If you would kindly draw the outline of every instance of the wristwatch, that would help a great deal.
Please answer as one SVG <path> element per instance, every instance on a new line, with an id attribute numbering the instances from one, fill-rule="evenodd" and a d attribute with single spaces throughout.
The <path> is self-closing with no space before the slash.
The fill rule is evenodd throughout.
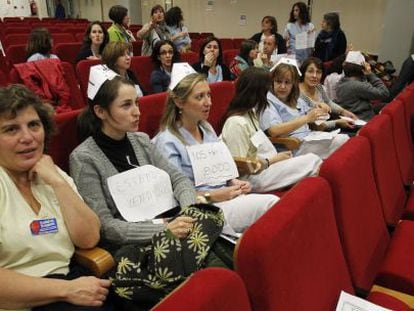
<path id="1" fill-rule="evenodd" d="M 205 197 L 206 203 L 210 203 L 211 201 L 211 194 L 208 192 L 207 192 L 203 194 L 204 199 Z"/>

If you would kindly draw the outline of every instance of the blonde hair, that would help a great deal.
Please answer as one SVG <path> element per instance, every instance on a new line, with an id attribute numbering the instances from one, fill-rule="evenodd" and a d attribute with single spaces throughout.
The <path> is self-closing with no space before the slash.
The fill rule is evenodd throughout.
<path id="1" fill-rule="evenodd" d="M 167 129 L 179 139 L 182 143 L 186 145 L 188 144 L 179 132 L 179 128 L 181 125 L 180 108 L 176 105 L 176 101 L 183 102 L 187 101 L 188 97 L 192 92 L 196 84 L 207 81 L 205 76 L 201 74 L 197 73 L 192 73 L 181 80 L 176 86 L 173 90 L 169 90 L 167 99 L 166 108 L 161 119 L 160 124 L 160 132 Z M 206 122 L 201 122 L 200 125 L 207 130 L 211 132 L 211 126 Z"/>

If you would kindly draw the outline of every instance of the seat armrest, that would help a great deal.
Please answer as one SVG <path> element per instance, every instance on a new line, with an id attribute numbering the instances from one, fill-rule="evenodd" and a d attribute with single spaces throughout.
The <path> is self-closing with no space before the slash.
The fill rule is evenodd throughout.
<path id="1" fill-rule="evenodd" d="M 75 258 L 76 262 L 92 271 L 95 276 L 100 277 L 111 269 L 115 266 L 115 261 L 112 256 L 109 252 L 99 247 L 97 247 L 90 249 L 76 249 L 75 254 Z"/>
<path id="2" fill-rule="evenodd" d="M 269 138 L 273 144 L 280 144 L 284 145 L 287 149 L 292 150 L 298 149 L 301 143 L 301 141 L 299 138 L 293 137 L 269 137 Z"/>
<path id="3" fill-rule="evenodd" d="M 248 158 L 244 157 L 233 157 L 234 160 L 236 164 L 238 170 L 241 175 L 248 174 L 246 175 L 255 174 L 261 169 L 261 162 L 257 159 Z"/>

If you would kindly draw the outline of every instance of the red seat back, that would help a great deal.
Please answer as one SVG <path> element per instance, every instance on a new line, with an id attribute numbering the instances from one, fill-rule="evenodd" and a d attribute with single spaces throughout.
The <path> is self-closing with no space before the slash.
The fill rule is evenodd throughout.
<path id="1" fill-rule="evenodd" d="M 251 310 L 250 303 L 248 298 L 246 289 L 240 277 L 234 272 L 230 270 L 221 268 L 207 268 L 196 272 L 185 282 L 164 299 L 151 310 L 157 311 L 184 310 L 188 311 L 205 310 L 225 311 L 229 310 L 246 311 Z M 191 303 L 188 302 L 191 298 Z"/>
<path id="2" fill-rule="evenodd" d="M 150 80 L 150 77 L 153 70 L 153 64 L 150 56 L 134 56 L 131 61 L 131 65 L 130 69 L 133 71 L 141 85 L 147 92 L 151 93 L 152 91 Z"/>
<path id="3" fill-rule="evenodd" d="M 237 271 L 242 277 L 246 285 L 254 310 L 334 310 L 341 290 L 353 293 L 351 282 L 341 247 L 333 211 L 331 191 L 328 183 L 320 177 L 306 178 L 294 187 L 271 209 L 245 231 L 239 244 L 236 260 Z"/>
<path id="4" fill-rule="evenodd" d="M 229 38 L 221 38 L 223 39 L 219 39 L 221 44 L 222 50 L 222 51 L 234 49 L 233 40 Z"/>
<path id="5" fill-rule="evenodd" d="M 394 145 L 394 141 L 392 131 L 393 131 L 390 117 L 386 114 L 382 114 L 376 116 L 372 119 L 359 131 L 359 135 L 367 137 L 370 143 L 374 170 L 374 174 L 386 222 L 390 225 L 396 225 L 401 218 L 407 198 L 405 192 L 398 164 L 398 160 Z"/>
<path id="6" fill-rule="evenodd" d="M 132 41 L 133 51 L 133 55 L 136 56 L 141 56 L 141 53 L 143 41 L 142 40 L 138 40 L 133 42 Z"/>
<path id="7" fill-rule="evenodd" d="M 69 155 L 77 146 L 79 144 L 77 132 L 77 118 L 82 110 L 75 110 L 68 112 L 59 114 L 55 116 L 55 120 L 57 128 L 57 134 L 53 136 L 49 144 L 47 152 L 53 159 L 56 165 L 68 173 L 69 173 Z"/>
<path id="8" fill-rule="evenodd" d="M 162 116 L 166 106 L 167 93 L 165 92 L 149 95 L 142 97 L 139 100 L 140 113 L 141 113 L 139 125 L 139 131 L 144 132 L 152 138 L 156 135 L 159 129 L 160 120 Z"/>
<path id="9" fill-rule="evenodd" d="M 395 99 L 390 103 L 383 108 L 381 113 L 385 113 L 390 116 L 392 123 L 393 134 L 394 142 L 394 146 L 397 153 L 398 161 L 401 175 L 403 179 L 404 184 L 408 185 L 412 183 L 414 179 L 414 148 L 413 143 L 411 139 L 407 125 L 406 118 L 406 113 L 404 104 L 400 99 Z"/>
<path id="10" fill-rule="evenodd" d="M 89 78 L 89 75 L 90 67 L 101 63 L 101 60 L 82 60 L 76 64 L 76 73 L 77 79 L 79 83 L 81 92 L 83 97 L 85 100 L 86 103 L 87 101 L 87 90 Z"/>
<path id="11" fill-rule="evenodd" d="M 235 49 L 239 50 L 242 42 L 246 40 L 247 39 L 241 38 L 233 38 L 233 49 Z"/>
<path id="12" fill-rule="evenodd" d="M 26 45 L 22 44 L 24 45 L 11 45 L 7 47 L 6 52 L 6 58 L 10 66 L 14 64 L 18 64 L 21 63 L 26 62 L 27 58 Z"/>
<path id="13" fill-rule="evenodd" d="M 223 51 L 223 61 L 225 65 L 229 67 L 230 65 L 230 64 L 236 55 L 237 56 L 239 54 L 239 50 L 237 49 L 231 49 L 233 50 L 229 50 Z"/>
<path id="14" fill-rule="evenodd" d="M 55 46 L 55 51 L 57 55 L 61 61 L 70 63 L 75 69 L 76 63 L 76 58 L 80 50 L 82 43 L 78 42 L 69 42 L 67 43 L 60 43 Z"/>
<path id="15" fill-rule="evenodd" d="M 51 34 L 53 41 L 53 46 L 55 47 L 57 44 L 62 43 L 76 42 L 75 38 L 74 37 L 71 33 L 53 33 Z"/>
<path id="16" fill-rule="evenodd" d="M 371 287 L 385 253 L 389 240 L 389 236 L 385 224 L 381 208 L 381 202 L 378 195 L 373 172 L 370 144 L 365 137 L 356 136 L 350 139 L 322 163 L 319 175 L 327 180 L 331 186 L 333 197 L 333 204 L 338 228 L 345 257 L 347 261 L 354 288 L 369 290 Z"/>
<path id="17" fill-rule="evenodd" d="M 234 95 L 235 91 L 235 87 L 233 82 L 227 81 L 224 81 L 211 84 L 210 85 L 212 105 L 210 109 L 210 112 L 208 120 L 213 127 L 217 134 L 220 135 L 222 128 L 222 123 L 224 115 Z"/>
<path id="18" fill-rule="evenodd" d="M 199 60 L 199 58 L 198 53 L 190 51 L 191 52 L 188 52 L 180 54 L 180 58 L 181 62 L 186 62 L 192 65 L 198 62 Z"/>
<path id="19" fill-rule="evenodd" d="M 6 35 L 4 42 L 4 47 L 6 47 L 12 45 L 23 45 L 27 44 L 29 35 L 27 34 L 8 34 L 10 35 Z"/>

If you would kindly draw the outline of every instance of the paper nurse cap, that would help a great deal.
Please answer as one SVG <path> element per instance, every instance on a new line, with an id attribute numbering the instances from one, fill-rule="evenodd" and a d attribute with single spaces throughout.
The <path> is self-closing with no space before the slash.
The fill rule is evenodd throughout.
<path id="1" fill-rule="evenodd" d="M 99 64 L 91 67 L 89 77 L 87 94 L 89 99 L 93 100 L 103 83 L 108 80 L 112 80 L 114 77 L 118 75 L 117 73 L 107 67 L 107 66 Z"/>
<path id="2" fill-rule="evenodd" d="M 302 75 L 299 69 L 298 63 L 297 63 L 296 59 L 286 57 L 282 57 L 271 69 L 270 71 L 272 72 L 274 70 L 281 64 L 285 64 L 290 65 L 295 67 L 297 71 L 299 76 L 301 76 Z"/>
<path id="3" fill-rule="evenodd" d="M 363 65 L 364 61 L 365 63 L 365 59 L 364 57 L 360 51 L 349 51 L 346 57 L 345 62 L 354 64 L 359 65 Z"/>
<path id="4" fill-rule="evenodd" d="M 183 79 L 187 76 L 197 72 L 187 63 L 174 63 L 172 68 L 171 77 L 171 81 L 169 86 L 169 90 L 173 90 L 177 85 Z"/>

